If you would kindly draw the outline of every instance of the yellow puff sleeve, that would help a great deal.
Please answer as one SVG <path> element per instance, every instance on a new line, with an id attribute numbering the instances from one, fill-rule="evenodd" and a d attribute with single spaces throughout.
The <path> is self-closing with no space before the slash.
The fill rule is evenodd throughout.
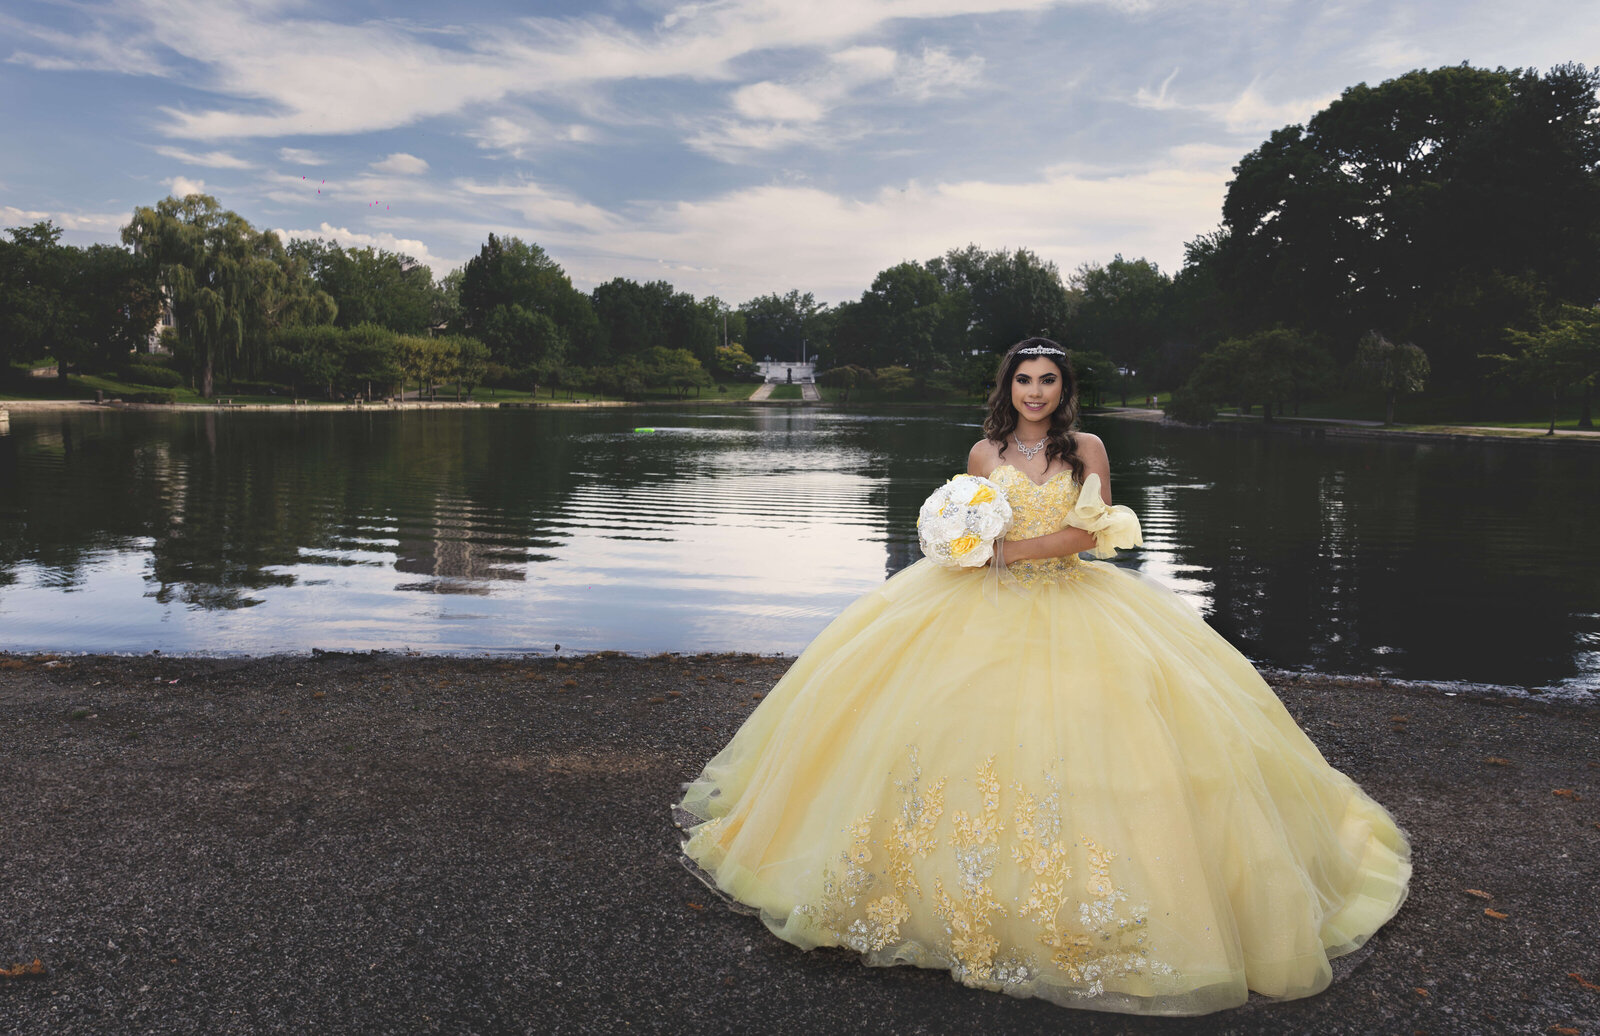
<path id="1" fill-rule="evenodd" d="M 1117 549 L 1126 549 L 1142 545 L 1142 535 L 1138 518 L 1131 508 L 1123 505 L 1108 506 L 1103 502 L 1098 474 L 1090 474 L 1083 483 L 1076 502 L 1067 515 L 1065 522 L 1066 526 L 1084 530 L 1095 535 L 1096 545 L 1091 552 L 1095 558 L 1105 559 L 1114 556 Z"/>

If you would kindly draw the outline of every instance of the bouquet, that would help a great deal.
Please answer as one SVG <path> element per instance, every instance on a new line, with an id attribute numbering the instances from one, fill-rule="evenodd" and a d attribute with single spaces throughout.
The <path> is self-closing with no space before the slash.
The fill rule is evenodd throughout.
<path id="1" fill-rule="evenodd" d="M 934 491 L 921 507 L 917 523 L 920 544 L 925 556 L 942 566 L 953 568 L 976 567 L 986 564 L 994 554 L 993 543 L 1011 527 L 1012 509 L 999 486 L 985 478 L 963 474 L 955 477 Z"/>

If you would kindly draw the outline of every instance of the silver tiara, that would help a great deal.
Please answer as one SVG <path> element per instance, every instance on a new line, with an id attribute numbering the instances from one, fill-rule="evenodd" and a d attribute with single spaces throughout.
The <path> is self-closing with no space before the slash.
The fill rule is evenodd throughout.
<path id="1" fill-rule="evenodd" d="M 1043 345 L 1035 345 L 1018 350 L 1018 355 L 1057 355 L 1065 357 L 1067 354 L 1061 349 L 1053 346 Z"/>

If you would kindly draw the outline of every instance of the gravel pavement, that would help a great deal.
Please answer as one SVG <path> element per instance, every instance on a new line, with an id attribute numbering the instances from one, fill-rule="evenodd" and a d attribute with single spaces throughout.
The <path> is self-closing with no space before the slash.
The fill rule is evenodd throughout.
<path id="1" fill-rule="evenodd" d="M 668 804 L 782 673 L 789 660 L 743 656 L 474 659 L 325 654 L 246 659 L 0 655 L 0 969 L 43 972 L 0 978 L 0 1033 L 572 1033 L 638 1031 L 717 1033 L 1600 1033 L 1600 707 L 1447 695 L 1438 689 L 1308 677 L 1276 677 L 1279 694 L 1326 755 L 1394 812 L 1414 840 L 1416 875 L 1411 899 L 1352 971 L 1321 996 L 1288 1004 L 1261 1001 L 1202 1019 L 1144 1019 L 1079 1011 L 965 989 L 936 971 L 864 968 L 843 951 L 800 952 L 715 900 L 679 863 Z"/>

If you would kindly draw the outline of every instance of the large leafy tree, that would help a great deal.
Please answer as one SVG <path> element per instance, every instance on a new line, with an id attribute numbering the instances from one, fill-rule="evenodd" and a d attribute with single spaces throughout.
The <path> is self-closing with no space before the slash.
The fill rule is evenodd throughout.
<path id="1" fill-rule="evenodd" d="M 1253 327 L 1283 322 L 1353 343 L 1366 327 L 1383 326 L 1424 347 L 1445 380 L 1463 380 L 1505 324 L 1530 326 L 1543 298 L 1587 304 L 1600 292 L 1600 75 L 1580 65 L 1560 65 L 1542 76 L 1533 70 L 1482 70 L 1463 65 L 1407 74 L 1374 87 L 1358 84 L 1306 123 L 1280 129 L 1238 164 L 1225 201 L 1222 276 L 1225 289 Z"/>
<path id="2" fill-rule="evenodd" d="M 592 296 L 598 326 L 599 354 L 610 359 L 639 354 L 653 347 L 664 347 L 667 340 L 667 323 L 674 293 L 671 285 L 663 281 L 641 283 L 619 277 L 595 287 Z"/>
<path id="3" fill-rule="evenodd" d="M 537 245 L 491 234 L 477 256 L 467 262 L 459 281 L 459 329 L 489 345 L 494 361 L 512 369 L 523 369 L 569 358 L 596 358 L 597 321 L 589 298 L 574 288 L 562 268 Z"/>
<path id="4" fill-rule="evenodd" d="M 782 296 L 775 293 L 757 296 L 738 307 L 745 320 L 747 352 L 758 359 L 765 356 L 786 360 L 819 353 L 826 348 L 829 322 L 826 304 L 817 302 L 812 293 L 792 290 Z"/>
<path id="5" fill-rule="evenodd" d="M 191 194 L 182 199 L 166 197 L 151 207 L 139 207 L 121 238 L 155 266 L 158 282 L 172 310 L 177 334 L 195 361 L 201 395 L 213 396 L 216 376 L 250 368 L 268 354 L 272 332 L 296 322 L 320 323 L 333 317 L 333 301 L 310 282 L 304 263 L 290 258 L 275 233 L 258 231 L 236 213 L 224 209 L 209 195 Z"/>
<path id="6" fill-rule="evenodd" d="M 989 251 L 971 245 L 953 250 L 925 264 L 952 298 L 952 305 L 965 308 L 966 348 L 1000 352 L 1021 339 L 1038 334 L 1059 338 L 1066 337 L 1073 303 L 1054 263 L 1044 261 L 1028 249 Z"/>
<path id="7" fill-rule="evenodd" d="M 1184 391 L 1188 400 L 1209 406 L 1222 401 L 1236 402 L 1244 412 L 1257 402 L 1262 404 L 1264 421 L 1273 420 L 1273 403 L 1298 402 L 1327 388 L 1333 368 L 1327 351 L 1294 329 L 1275 328 L 1242 338 L 1227 339 L 1201 357 Z"/>
<path id="8" fill-rule="evenodd" d="M 147 342 L 159 313 L 159 297 L 149 263 L 121 248 L 102 244 L 83 248 L 59 244 L 61 229 L 46 221 L 6 231 L 9 240 L 0 240 L 0 361 L 54 356 L 63 378 L 74 365 L 118 366 Z"/>
<path id="9" fill-rule="evenodd" d="M 345 249 L 335 243 L 309 239 L 291 241 L 286 250 L 293 257 L 304 260 L 317 286 L 335 301 L 338 326 L 348 328 L 367 323 L 386 327 L 401 334 L 424 334 L 435 323 L 441 300 L 441 289 L 435 285 L 430 269 L 410 256 L 369 247 Z"/>
<path id="10" fill-rule="evenodd" d="M 959 313 L 938 278 L 924 264 L 904 262 L 879 272 L 859 301 L 843 304 L 835 311 L 831 338 L 836 362 L 876 368 L 892 365 L 909 367 L 919 378 L 931 369 L 956 364 L 966 334 L 964 305 Z"/>
<path id="11" fill-rule="evenodd" d="M 1172 282 L 1155 264 L 1142 258 L 1129 260 L 1119 254 L 1106 265 L 1086 264 L 1076 271 L 1070 281 L 1078 296 L 1072 336 L 1081 347 L 1105 354 L 1121 366 L 1143 366 L 1147 360 L 1154 362 L 1159 349 L 1170 338 L 1173 302 Z"/>

